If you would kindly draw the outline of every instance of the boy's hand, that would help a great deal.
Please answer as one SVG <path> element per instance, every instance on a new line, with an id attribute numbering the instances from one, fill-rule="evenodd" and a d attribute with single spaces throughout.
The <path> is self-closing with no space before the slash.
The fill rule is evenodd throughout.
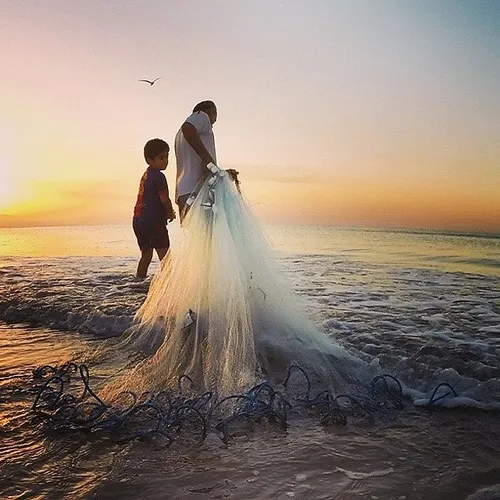
<path id="1" fill-rule="evenodd" d="M 172 222 L 176 219 L 176 214 L 174 210 L 169 217 L 167 219 L 167 223 L 171 223 Z"/>

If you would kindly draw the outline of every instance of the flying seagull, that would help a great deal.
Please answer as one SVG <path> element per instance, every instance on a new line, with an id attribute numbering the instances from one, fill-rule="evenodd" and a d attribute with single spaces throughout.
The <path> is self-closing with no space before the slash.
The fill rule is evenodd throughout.
<path id="1" fill-rule="evenodd" d="M 155 82 L 161 78 L 162 77 L 159 77 L 155 79 L 156 80 L 150 81 L 152 80 L 142 79 L 138 81 L 148 83 L 152 86 Z"/>

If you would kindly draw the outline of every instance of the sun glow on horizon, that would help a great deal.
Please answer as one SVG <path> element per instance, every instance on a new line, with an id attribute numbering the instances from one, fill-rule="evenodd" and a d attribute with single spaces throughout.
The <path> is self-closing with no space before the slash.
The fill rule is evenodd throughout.
<path id="1" fill-rule="evenodd" d="M 286 169 L 273 169 L 268 176 L 263 168 L 240 168 L 243 193 L 252 209 L 262 222 L 295 225 L 313 225 L 390 228 L 405 228 L 489 232 L 500 233 L 497 195 L 461 183 L 448 181 L 430 186 L 423 181 L 386 178 L 351 179 L 347 177 L 324 176 L 315 171 L 301 177 L 287 174 Z M 136 182 L 142 170 L 131 167 L 120 181 L 106 179 L 98 180 L 77 179 L 34 181 L 23 180 L 22 196 L 13 184 L 5 183 L 7 196 L 2 198 L 0 213 L 0 227 L 63 225 L 116 224 L 129 223 L 136 194 Z M 167 176 L 172 195 L 174 190 L 174 169 L 172 164 L 167 172 Z"/>
<path id="2" fill-rule="evenodd" d="M 18 201 L 21 195 L 18 185 L 7 175 L 7 171 L 4 163 L 0 158 L 0 213 L 2 212 L 6 213 L 10 207 Z"/>
<path id="3" fill-rule="evenodd" d="M 220 110 L 215 132 L 220 167 L 240 169 L 244 193 L 261 221 L 288 224 L 421 228 L 500 232 L 500 148 L 500 96 L 498 85 L 500 42 L 494 8 L 487 5 L 472 9 L 461 2 L 382 5 L 370 1 L 298 3 L 290 2 L 215 2 L 216 8 L 200 0 L 171 7 L 167 1 L 152 0 L 148 10 L 138 3 L 108 4 L 91 0 L 85 3 L 46 1 L 8 4 L 0 16 L 0 86 L 0 226 L 129 223 L 143 166 L 142 147 L 149 138 L 162 137 L 173 147 L 174 136 L 196 101 L 212 98 Z M 166 174 L 172 195 L 175 188 L 175 157 L 172 151 Z M 153 87 L 137 82 L 139 78 L 163 76 Z"/>

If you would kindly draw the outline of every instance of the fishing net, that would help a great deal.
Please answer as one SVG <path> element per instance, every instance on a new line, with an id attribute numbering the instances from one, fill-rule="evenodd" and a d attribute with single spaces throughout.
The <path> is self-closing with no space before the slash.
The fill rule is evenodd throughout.
<path id="1" fill-rule="evenodd" d="M 300 299 L 287 290 L 287 286 L 280 274 L 272 250 L 251 210 L 236 185 L 224 171 L 217 171 L 204 182 L 196 198 L 189 199 L 191 207 L 183 222 L 184 237 L 163 261 L 151 284 L 148 296 L 136 315 L 137 325 L 129 331 L 114 350 L 140 352 L 146 357 L 134 367 L 108 384 L 101 394 L 109 399 L 125 390 L 159 391 L 176 385 L 180 376 L 188 375 L 200 390 L 208 390 L 223 395 L 245 390 L 264 378 L 280 380 L 290 363 L 296 363 L 327 385 L 337 390 L 354 383 L 367 381 L 372 375 L 365 364 L 332 341 L 307 320 Z"/>

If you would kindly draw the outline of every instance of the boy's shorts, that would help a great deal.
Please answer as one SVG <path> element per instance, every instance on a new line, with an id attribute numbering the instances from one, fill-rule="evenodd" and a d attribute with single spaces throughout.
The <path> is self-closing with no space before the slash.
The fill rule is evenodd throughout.
<path id="1" fill-rule="evenodd" d="M 134 218 L 133 221 L 133 229 L 137 239 L 138 245 L 141 250 L 163 248 L 168 249 L 170 246 L 169 234 L 165 224 L 146 222 L 140 219 Z"/>

